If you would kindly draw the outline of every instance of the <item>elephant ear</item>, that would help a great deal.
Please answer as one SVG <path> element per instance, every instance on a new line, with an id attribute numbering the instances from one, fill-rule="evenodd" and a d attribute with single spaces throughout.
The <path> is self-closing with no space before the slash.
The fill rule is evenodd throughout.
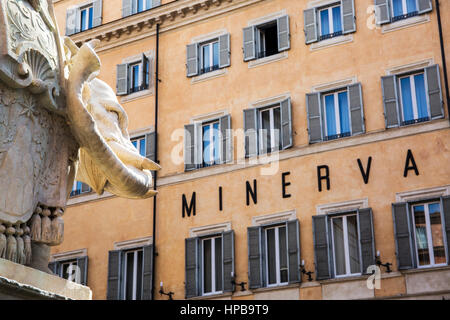
<path id="1" fill-rule="evenodd" d="M 88 154 L 83 148 L 80 148 L 79 153 L 79 160 L 77 172 L 76 176 L 76 180 L 80 181 L 87 184 L 99 195 L 103 194 L 104 190 L 107 180 L 106 176 L 100 171 L 91 158 Z"/>

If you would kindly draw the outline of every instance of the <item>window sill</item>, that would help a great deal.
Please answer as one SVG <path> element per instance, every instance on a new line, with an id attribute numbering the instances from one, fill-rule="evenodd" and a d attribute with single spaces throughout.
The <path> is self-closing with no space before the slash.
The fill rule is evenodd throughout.
<path id="1" fill-rule="evenodd" d="M 417 25 L 425 23 L 430 22 L 430 16 L 427 14 L 423 15 L 421 15 L 412 17 L 407 19 L 401 20 L 387 24 L 382 26 L 381 29 L 382 34 L 383 34 L 399 30 Z"/>
<path id="2" fill-rule="evenodd" d="M 227 300 L 231 300 L 231 298 L 233 294 L 232 292 L 227 292 L 225 293 L 213 294 L 209 295 L 194 297 L 186 299 L 188 300 Z"/>
<path id="3" fill-rule="evenodd" d="M 450 270 L 450 266 L 446 265 L 444 266 L 440 266 L 432 267 L 434 266 L 428 267 L 417 268 L 405 270 L 400 270 L 398 271 L 402 274 L 412 274 L 416 273 L 429 272 L 445 270 Z"/>
<path id="4" fill-rule="evenodd" d="M 153 95 L 153 89 L 147 89 L 145 90 L 144 90 L 132 93 L 122 97 L 120 100 L 121 103 L 128 102 L 142 98 L 148 96 Z"/>
<path id="5" fill-rule="evenodd" d="M 302 283 L 295 283 L 293 284 L 282 285 L 276 286 L 266 287 L 254 289 L 249 289 L 254 293 L 258 293 L 271 291 L 275 291 L 287 289 L 296 288 L 300 288 L 301 284 Z"/>
<path id="6" fill-rule="evenodd" d="M 201 75 L 193 77 L 191 80 L 191 84 L 194 84 L 212 79 L 226 75 L 228 72 L 226 68 L 222 68 L 224 69 L 219 69 L 214 71 L 205 73 Z"/>
<path id="7" fill-rule="evenodd" d="M 310 49 L 310 51 L 315 51 L 335 46 L 347 43 L 353 42 L 353 35 L 349 34 L 351 35 L 344 35 L 329 39 L 324 40 L 311 44 Z"/>
<path id="8" fill-rule="evenodd" d="M 283 60 L 288 58 L 288 51 L 283 51 L 283 52 L 273 55 L 255 60 L 249 62 L 248 65 L 248 69 L 253 68 L 267 64 L 278 61 Z"/>

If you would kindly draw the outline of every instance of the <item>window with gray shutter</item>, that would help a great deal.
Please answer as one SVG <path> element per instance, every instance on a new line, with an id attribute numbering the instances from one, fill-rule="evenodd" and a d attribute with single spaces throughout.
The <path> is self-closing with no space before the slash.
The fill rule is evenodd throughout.
<path id="1" fill-rule="evenodd" d="M 199 69 L 198 64 L 198 43 L 193 43 L 195 44 L 191 44 L 187 45 L 186 49 L 187 55 L 187 60 L 186 64 L 187 68 L 187 76 L 189 77 L 196 76 L 198 73 Z"/>
<path id="2" fill-rule="evenodd" d="M 127 64 L 119 64 L 118 66 L 117 64 L 116 87 L 116 94 L 119 95 L 126 95 L 128 92 L 128 78 L 127 76 L 128 72 L 128 68 Z"/>
<path id="3" fill-rule="evenodd" d="M 418 13 L 421 14 L 426 13 L 432 11 L 433 6 L 432 4 L 432 0 L 417 0 L 418 8 Z"/>
<path id="4" fill-rule="evenodd" d="M 115 250 L 113 251 L 109 251 L 108 264 L 107 288 L 107 295 L 106 300 L 120 300 L 120 285 L 121 263 L 121 257 L 122 255 L 120 250 Z"/>
<path id="5" fill-rule="evenodd" d="M 322 141 L 323 137 L 322 122 L 322 116 L 320 98 L 320 93 L 312 93 L 306 95 L 306 101 L 308 120 L 308 126 L 309 142 L 314 143 Z"/>
<path id="6" fill-rule="evenodd" d="M 355 13 L 354 0 L 342 0 L 341 4 L 342 8 L 342 18 L 343 30 L 343 34 L 346 34 L 351 33 L 356 31 L 356 20 Z"/>
<path id="7" fill-rule="evenodd" d="M 190 298 L 195 297 L 199 295 L 199 285 L 198 287 L 199 279 L 199 266 L 198 259 L 199 253 L 198 238 L 189 238 L 185 240 L 185 297 Z"/>
<path id="8" fill-rule="evenodd" d="M 154 8 L 161 5 L 161 0 L 151 0 L 152 4 L 152 8 Z"/>
<path id="9" fill-rule="evenodd" d="M 56 261 L 52 262 L 51 261 L 48 265 L 49 268 L 51 272 L 55 275 L 59 276 L 59 263 Z"/>
<path id="10" fill-rule="evenodd" d="M 244 110 L 244 121 L 245 143 L 245 151 L 246 157 L 252 157 L 258 155 L 258 140 L 257 127 L 258 129 L 257 122 L 257 108 L 253 108 Z"/>
<path id="11" fill-rule="evenodd" d="M 76 17 L 78 9 L 79 8 L 70 8 L 72 9 L 67 9 L 66 16 L 66 35 L 71 35 L 75 33 L 76 31 Z"/>
<path id="12" fill-rule="evenodd" d="M 371 208 L 358 209 L 358 223 L 359 235 L 361 258 L 361 274 L 367 274 L 367 268 L 371 265 L 376 265 L 375 252 L 375 246 L 373 226 L 373 216 Z"/>
<path id="13" fill-rule="evenodd" d="M 248 61 L 256 59 L 256 49 L 255 32 L 255 28 L 254 26 L 250 26 L 243 29 L 243 43 L 244 61 Z"/>
<path id="14" fill-rule="evenodd" d="M 143 258 L 142 293 L 142 300 L 152 300 L 152 284 L 153 280 L 152 276 L 153 266 L 153 245 L 143 246 Z"/>
<path id="15" fill-rule="evenodd" d="M 196 151 L 195 136 L 195 124 L 188 124 L 190 125 L 185 125 L 184 148 L 184 155 L 185 171 L 188 171 L 196 169 L 195 156 Z"/>
<path id="16" fill-rule="evenodd" d="M 235 274 L 234 265 L 234 231 L 229 231 L 222 234 L 223 258 L 223 268 L 222 266 L 224 284 L 223 285 L 223 292 L 234 292 L 234 286 L 232 283 L 233 278 L 231 276 Z"/>
<path id="17" fill-rule="evenodd" d="M 122 0 L 122 17 L 126 17 L 132 14 L 132 0 Z"/>
<path id="18" fill-rule="evenodd" d="M 102 0 L 95 0 L 93 3 L 93 23 L 92 21 L 93 28 L 102 24 Z"/>
<path id="19" fill-rule="evenodd" d="M 413 245 L 414 241 L 413 237 L 411 217 L 407 203 L 393 203 L 392 206 L 393 217 L 394 227 L 394 232 L 396 248 L 396 252 L 398 269 L 401 270 L 415 268 L 416 265 L 414 257 L 414 249 Z"/>
<path id="20" fill-rule="evenodd" d="M 282 148 L 283 150 L 292 147 L 293 143 L 292 130 L 292 116 L 291 99 L 289 98 L 280 103 L 281 123 L 281 130 Z"/>
<path id="21" fill-rule="evenodd" d="M 443 217 L 444 233 L 444 240 L 446 252 L 447 262 L 448 265 L 450 265 L 450 196 L 444 196 L 446 197 L 441 197 L 441 207 L 443 212 L 442 217 Z"/>
<path id="22" fill-rule="evenodd" d="M 431 119 L 436 119 L 444 117 L 443 101 L 440 76 L 439 65 L 435 65 L 425 68 L 425 72 L 428 91 L 429 102 L 431 114 Z"/>
<path id="23" fill-rule="evenodd" d="M 230 60 L 231 51 L 230 50 L 230 34 L 224 34 L 226 35 L 219 36 L 219 66 L 220 68 L 229 67 L 231 63 Z"/>
<path id="24" fill-rule="evenodd" d="M 231 131 L 231 116 L 229 115 L 225 115 L 219 119 L 219 124 L 221 135 L 221 163 L 227 163 L 233 160 L 233 141 Z"/>
<path id="25" fill-rule="evenodd" d="M 285 15 L 277 19 L 278 42 L 278 51 L 281 52 L 290 49 L 290 33 L 289 20 L 289 16 Z"/>
<path id="26" fill-rule="evenodd" d="M 249 288 L 254 289 L 259 288 L 263 286 L 263 276 L 262 254 L 263 250 L 261 241 L 262 241 L 261 231 L 261 227 L 248 227 L 248 262 L 249 284 Z"/>
<path id="27" fill-rule="evenodd" d="M 375 12 L 376 24 L 379 25 L 385 24 L 391 22 L 391 18 L 390 1 L 392 0 L 375 0 Z"/>
<path id="28" fill-rule="evenodd" d="M 151 160 L 155 162 L 156 162 L 156 149 L 155 151 L 156 143 L 156 132 L 151 132 L 147 134 L 146 135 L 146 157 Z"/>
<path id="29" fill-rule="evenodd" d="M 360 134 L 365 132 L 364 119 L 363 103 L 362 94 L 362 87 L 361 82 L 353 85 L 348 86 L 348 93 L 350 114 L 352 135 Z"/>
<path id="30" fill-rule="evenodd" d="M 381 78 L 383 98 L 384 109 L 386 128 L 390 128 L 399 126 L 400 122 L 399 113 L 399 104 L 397 82 L 396 78 L 393 74 L 392 76 L 385 76 Z"/>
<path id="31" fill-rule="evenodd" d="M 88 272 L 88 258 L 87 256 L 83 256 L 76 259 L 77 265 L 79 269 L 78 269 L 80 273 L 80 284 L 87 286 Z"/>
<path id="32" fill-rule="evenodd" d="M 286 221 L 287 234 L 288 250 L 288 257 L 289 283 L 297 283 L 301 281 L 300 270 L 300 248 L 299 235 L 300 229 L 298 220 Z"/>
<path id="33" fill-rule="evenodd" d="M 310 9 L 304 10 L 304 26 L 305 40 L 306 44 L 308 44 L 319 41 L 318 40 L 318 33 L 317 16 L 315 7 Z"/>
<path id="34" fill-rule="evenodd" d="M 328 217 L 325 215 L 312 216 L 313 226 L 314 252 L 315 260 L 315 266 L 316 280 L 323 280 L 331 278 L 330 255 L 329 244 L 328 221 Z"/>

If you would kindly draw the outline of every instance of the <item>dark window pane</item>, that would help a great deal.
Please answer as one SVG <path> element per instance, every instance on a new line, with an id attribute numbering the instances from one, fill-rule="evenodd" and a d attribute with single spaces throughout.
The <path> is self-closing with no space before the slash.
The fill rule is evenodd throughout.
<path id="1" fill-rule="evenodd" d="M 142 288 L 143 264 L 143 252 L 144 251 L 140 250 L 136 252 L 137 256 L 137 261 L 136 284 L 136 300 L 141 300 L 142 298 Z"/>
<path id="2" fill-rule="evenodd" d="M 276 151 L 281 149 L 281 119 L 280 108 L 275 108 L 273 109 L 274 125 L 274 138 L 275 136 L 274 146 L 273 146 L 275 150 Z"/>
<path id="3" fill-rule="evenodd" d="M 350 266 L 350 270 L 352 274 L 361 272 L 360 271 L 359 251 L 358 244 L 358 240 L 357 219 L 357 215 L 347 216 L 347 226 L 348 238 L 349 254 Z"/>
<path id="4" fill-rule="evenodd" d="M 430 259 L 428 247 L 428 243 L 426 227 L 425 210 L 423 205 L 419 206 L 415 206 L 414 211 L 415 231 L 416 235 L 417 253 L 419 261 L 419 265 L 421 266 L 430 264 Z"/>
<path id="5" fill-rule="evenodd" d="M 134 252 L 127 252 L 126 255 L 126 273 L 125 294 L 125 300 L 129 300 L 133 299 L 133 288 L 134 260 Z"/>
<path id="6" fill-rule="evenodd" d="M 203 272 L 204 276 L 203 280 L 204 293 L 210 293 L 212 290 L 211 265 L 211 239 L 208 239 L 203 241 Z"/>
<path id="7" fill-rule="evenodd" d="M 344 241 L 343 222 L 343 218 L 335 218 L 331 221 L 333 221 L 333 233 L 334 249 L 334 253 L 336 269 L 336 275 L 342 275 L 346 274 L 345 261 L 345 250 Z"/>
<path id="8" fill-rule="evenodd" d="M 280 258 L 279 256 L 280 262 L 280 281 L 281 283 L 288 282 L 288 264 L 287 253 L 286 232 L 286 227 L 281 227 L 278 229 L 279 233 L 279 252 Z"/>
<path id="9" fill-rule="evenodd" d="M 434 203 L 429 205 L 430 227 L 431 229 L 432 241 L 435 264 L 445 264 L 446 262 L 445 249 L 444 245 L 442 228 L 440 208 L 440 203 Z"/>
<path id="10" fill-rule="evenodd" d="M 218 237 L 219 238 L 215 238 L 215 287 L 216 285 L 215 292 L 222 291 L 222 238 Z"/>
<path id="11" fill-rule="evenodd" d="M 268 276 L 268 284 L 272 284 L 276 283 L 276 259 L 275 238 L 275 230 L 273 229 L 267 229 L 267 254 Z"/>

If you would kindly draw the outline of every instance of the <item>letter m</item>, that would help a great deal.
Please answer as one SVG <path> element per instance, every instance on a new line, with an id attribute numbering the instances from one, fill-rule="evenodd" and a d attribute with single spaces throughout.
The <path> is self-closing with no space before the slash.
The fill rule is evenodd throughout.
<path id="1" fill-rule="evenodd" d="M 187 200 L 185 194 L 182 195 L 182 217 L 184 218 L 187 213 L 188 218 L 189 217 L 191 216 L 191 212 L 192 213 L 194 217 L 196 214 L 196 194 L 194 191 L 193 193 L 188 207 Z"/>

